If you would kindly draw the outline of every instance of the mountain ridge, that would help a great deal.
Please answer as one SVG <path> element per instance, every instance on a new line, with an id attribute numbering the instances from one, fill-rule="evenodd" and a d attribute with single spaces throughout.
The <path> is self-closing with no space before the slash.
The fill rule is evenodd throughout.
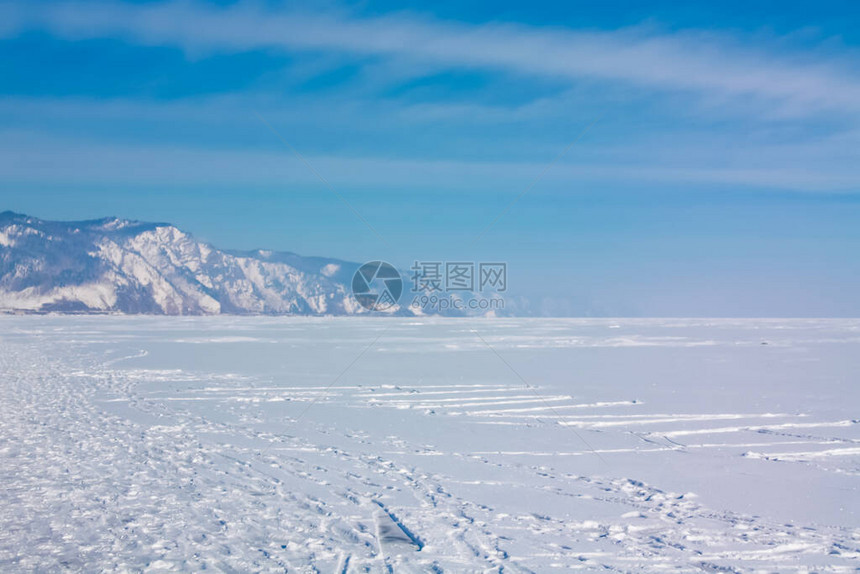
<path id="1" fill-rule="evenodd" d="M 10 211 L 2 211 L 0 215 L 0 311 L 32 313 L 109 313 L 177 315 L 252 314 L 273 315 L 354 315 L 367 313 L 350 292 L 351 277 L 360 264 L 326 257 L 304 257 L 291 252 L 226 250 L 198 240 L 170 223 L 156 223 L 110 217 L 79 221 L 49 221 Z M 412 316 L 421 313 L 396 305 L 389 313 Z"/>

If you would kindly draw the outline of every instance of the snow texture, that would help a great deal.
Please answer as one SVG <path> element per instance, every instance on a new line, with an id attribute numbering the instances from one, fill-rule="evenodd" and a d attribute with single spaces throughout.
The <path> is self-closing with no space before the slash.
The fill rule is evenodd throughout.
<path id="1" fill-rule="evenodd" d="M 563 572 L 573 570 L 631 572 L 849 572 L 860 568 L 858 388 L 860 320 L 571 320 L 225 317 L 0 316 L 0 571 L 171 572 Z"/>

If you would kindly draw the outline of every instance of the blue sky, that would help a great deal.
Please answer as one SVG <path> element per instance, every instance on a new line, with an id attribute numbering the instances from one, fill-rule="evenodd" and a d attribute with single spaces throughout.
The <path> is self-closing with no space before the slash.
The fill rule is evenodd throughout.
<path id="1" fill-rule="evenodd" d="M 255 2 L 0 2 L 0 207 L 52 219 L 82 219 L 108 215 L 171 222 L 221 247 L 277 249 L 360 261 L 381 258 L 408 268 L 413 260 L 505 260 L 513 294 L 528 297 L 533 313 L 662 316 L 859 316 L 860 302 L 860 8 L 850 2 L 604 3 L 409 2 L 299 3 Z M 279 139 L 296 148 L 338 193 L 333 193 Z M 529 189 L 484 235 L 480 234 L 525 189 Z M 340 195 L 379 233 L 375 235 L 336 195 Z"/>

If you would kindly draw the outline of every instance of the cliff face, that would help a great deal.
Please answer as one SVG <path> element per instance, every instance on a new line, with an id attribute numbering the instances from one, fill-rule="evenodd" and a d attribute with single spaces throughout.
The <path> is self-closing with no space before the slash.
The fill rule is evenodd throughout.
<path id="1" fill-rule="evenodd" d="M 36 312 L 107 312 L 194 315 L 227 313 L 244 314 L 350 315 L 365 312 L 350 293 L 350 280 L 358 264 L 323 258 L 306 258 L 290 253 L 224 251 L 197 240 L 172 225 L 140 222 L 111 218 L 79 222 L 51 222 L 5 211 L 0 216 L 0 309 Z"/>

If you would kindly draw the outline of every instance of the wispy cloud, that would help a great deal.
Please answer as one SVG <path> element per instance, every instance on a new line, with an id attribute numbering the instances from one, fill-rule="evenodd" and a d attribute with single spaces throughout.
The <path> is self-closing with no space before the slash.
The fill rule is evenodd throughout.
<path id="1" fill-rule="evenodd" d="M 269 150 L 209 149 L 194 146 L 87 141 L 28 132 L 0 131 L 0 169 L 7 184 L 86 185 L 120 185 L 132 181 L 139 185 L 158 186 L 194 185 L 282 187 L 286 189 L 314 188 L 319 184 L 314 175 L 274 142 Z M 757 152 L 757 162 L 718 167 L 701 160 L 687 157 L 660 163 L 637 161 L 635 150 L 608 150 L 577 160 L 559 164 L 547 173 L 538 192 L 573 194 L 588 191 L 595 183 L 620 185 L 629 189 L 645 192 L 655 187 L 699 185 L 812 192 L 857 193 L 860 174 L 857 168 L 828 163 L 825 152 L 810 163 L 810 146 L 802 145 L 773 149 L 738 149 L 738 156 Z M 307 158 L 337 188 L 447 192 L 518 192 L 544 168 L 546 163 L 408 159 L 383 156 L 312 155 Z M 828 143 L 827 150 L 842 147 L 859 138 L 856 133 L 849 142 L 844 138 Z M 653 150 L 656 156 L 666 151 Z"/>
<path id="2" fill-rule="evenodd" d="M 526 184 L 595 114 L 589 107 L 611 107 L 627 120 L 605 120 L 595 138 L 553 169 L 541 187 L 572 190 L 593 182 L 628 189 L 664 185 L 718 186 L 832 192 L 860 192 L 857 146 L 860 80 L 848 50 L 802 52 L 771 43 L 742 41 L 710 31 L 665 32 L 651 26 L 609 31 L 580 31 L 509 24 L 464 24 L 405 14 L 368 18 L 344 12 L 324 13 L 272 11 L 251 3 L 221 8 L 186 2 L 146 4 L 73 2 L 25 4 L 0 2 L 0 38 L 36 28 L 70 40 L 111 37 L 147 46 L 175 46 L 192 56 L 259 49 L 311 52 L 322 58 L 302 60 L 299 76 L 358 58 L 370 84 L 378 86 L 446 68 L 487 70 L 525 82 L 548 79 L 567 86 L 555 91 L 536 90 L 520 102 L 500 104 L 484 97 L 400 98 L 380 95 L 367 85 L 322 94 L 259 89 L 169 100 L 9 96 L 0 98 L 0 120 L 6 125 L 4 157 L 0 161 L 6 182 L 151 183 L 309 184 L 305 172 L 280 154 L 252 116 L 257 110 L 281 129 L 338 185 L 446 189 L 505 189 Z M 664 94 L 648 116 L 648 122 L 663 122 L 653 135 L 648 126 L 630 125 L 650 104 L 642 100 L 625 108 L 623 93 Z M 698 125 L 690 125 L 690 110 L 673 104 L 692 97 L 699 102 Z M 724 120 L 734 112 L 744 118 L 731 125 Z M 788 123 L 772 122 L 775 115 L 794 118 Z"/>
<path id="3" fill-rule="evenodd" d="M 192 3 L 136 4 L 69 2 L 57 4 L 5 3 L 0 10 L 0 34 L 8 36 L 29 29 L 42 29 L 69 39 L 120 37 L 143 44 L 179 46 L 189 53 L 266 49 L 330 51 L 398 59 L 426 65 L 499 70 L 523 76 L 560 78 L 574 82 L 584 79 L 619 82 L 640 88 L 697 93 L 706 98 L 751 98 L 767 102 L 786 113 L 803 115 L 826 111 L 856 116 L 860 110 L 860 81 L 856 61 L 839 59 L 824 50 L 809 52 L 745 44 L 726 36 L 700 31 L 665 32 L 645 27 L 606 31 L 578 31 L 499 23 L 473 25 L 423 18 L 406 14 L 368 18 L 346 14 L 270 11 L 248 3 L 220 9 Z"/>

